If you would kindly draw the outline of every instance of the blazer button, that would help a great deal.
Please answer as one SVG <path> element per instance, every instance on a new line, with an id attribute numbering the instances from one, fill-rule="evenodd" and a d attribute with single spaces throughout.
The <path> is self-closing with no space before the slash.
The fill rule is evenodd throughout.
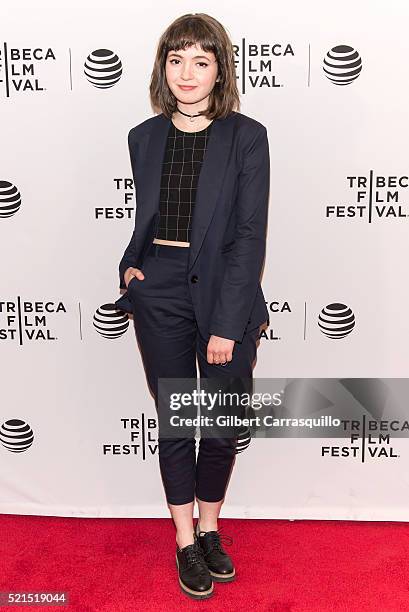
<path id="1" fill-rule="evenodd" d="M 198 280 L 198 276 L 196 275 L 192 275 L 190 280 L 191 280 L 192 283 L 196 283 Z"/>

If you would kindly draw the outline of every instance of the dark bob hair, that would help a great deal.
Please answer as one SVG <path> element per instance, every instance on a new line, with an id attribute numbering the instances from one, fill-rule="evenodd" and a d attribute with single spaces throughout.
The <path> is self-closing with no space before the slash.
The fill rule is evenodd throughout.
<path id="1" fill-rule="evenodd" d="M 192 14 L 186 14 L 178 18 L 169 25 L 160 38 L 157 50 L 149 88 L 151 101 L 154 108 L 160 110 L 169 119 L 177 109 L 177 100 L 168 86 L 165 71 L 166 62 L 169 51 L 177 51 L 188 47 L 194 44 L 200 45 L 205 52 L 213 52 L 217 61 L 219 78 L 210 94 L 208 108 L 201 113 L 209 119 L 219 118 L 225 118 L 234 110 L 240 110 L 240 100 L 237 85 L 233 45 L 230 38 L 225 29 L 215 18 L 203 13 L 196 13 Z"/>

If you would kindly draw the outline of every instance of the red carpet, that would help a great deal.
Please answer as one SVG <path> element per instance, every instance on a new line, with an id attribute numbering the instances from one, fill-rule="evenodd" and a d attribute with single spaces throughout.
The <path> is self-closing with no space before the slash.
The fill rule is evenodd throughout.
<path id="1" fill-rule="evenodd" d="M 233 537 L 233 545 L 226 548 L 236 564 L 237 580 L 229 584 L 215 583 L 215 594 L 211 599 L 197 602 L 189 599 L 178 587 L 175 558 L 174 527 L 170 519 L 94 519 L 0 515 L 1 547 L 0 591 L 68 591 L 70 599 L 69 606 L 5 606 L 0 610 L 37 610 L 80 612 L 115 612 L 197 610 L 212 610 L 246 612 L 252 608 L 258 611 L 281 612 L 368 611 L 401 612 L 409 609 L 409 524 L 388 522 L 306 521 L 220 519 L 221 532 Z"/>

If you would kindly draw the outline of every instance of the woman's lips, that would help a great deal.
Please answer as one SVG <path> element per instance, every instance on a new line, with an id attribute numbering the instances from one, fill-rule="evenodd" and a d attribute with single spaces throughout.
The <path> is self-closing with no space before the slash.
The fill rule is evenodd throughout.
<path id="1" fill-rule="evenodd" d="M 197 86 L 179 86 L 180 89 L 188 91 L 189 90 L 191 90 L 195 88 Z"/>

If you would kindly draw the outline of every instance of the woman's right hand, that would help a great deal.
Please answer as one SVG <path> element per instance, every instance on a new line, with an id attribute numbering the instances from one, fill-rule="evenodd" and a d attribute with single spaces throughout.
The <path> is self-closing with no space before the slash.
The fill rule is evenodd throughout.
<path id="1" fill-rule="evenodd" d="M 125 271 L 124 276 L 124 280 L 127 288 L 132 277 L 134 276 L 139 280 L 144 280 L 144 276 L 143 271 L 137 268 L 130 267 Z"/>

